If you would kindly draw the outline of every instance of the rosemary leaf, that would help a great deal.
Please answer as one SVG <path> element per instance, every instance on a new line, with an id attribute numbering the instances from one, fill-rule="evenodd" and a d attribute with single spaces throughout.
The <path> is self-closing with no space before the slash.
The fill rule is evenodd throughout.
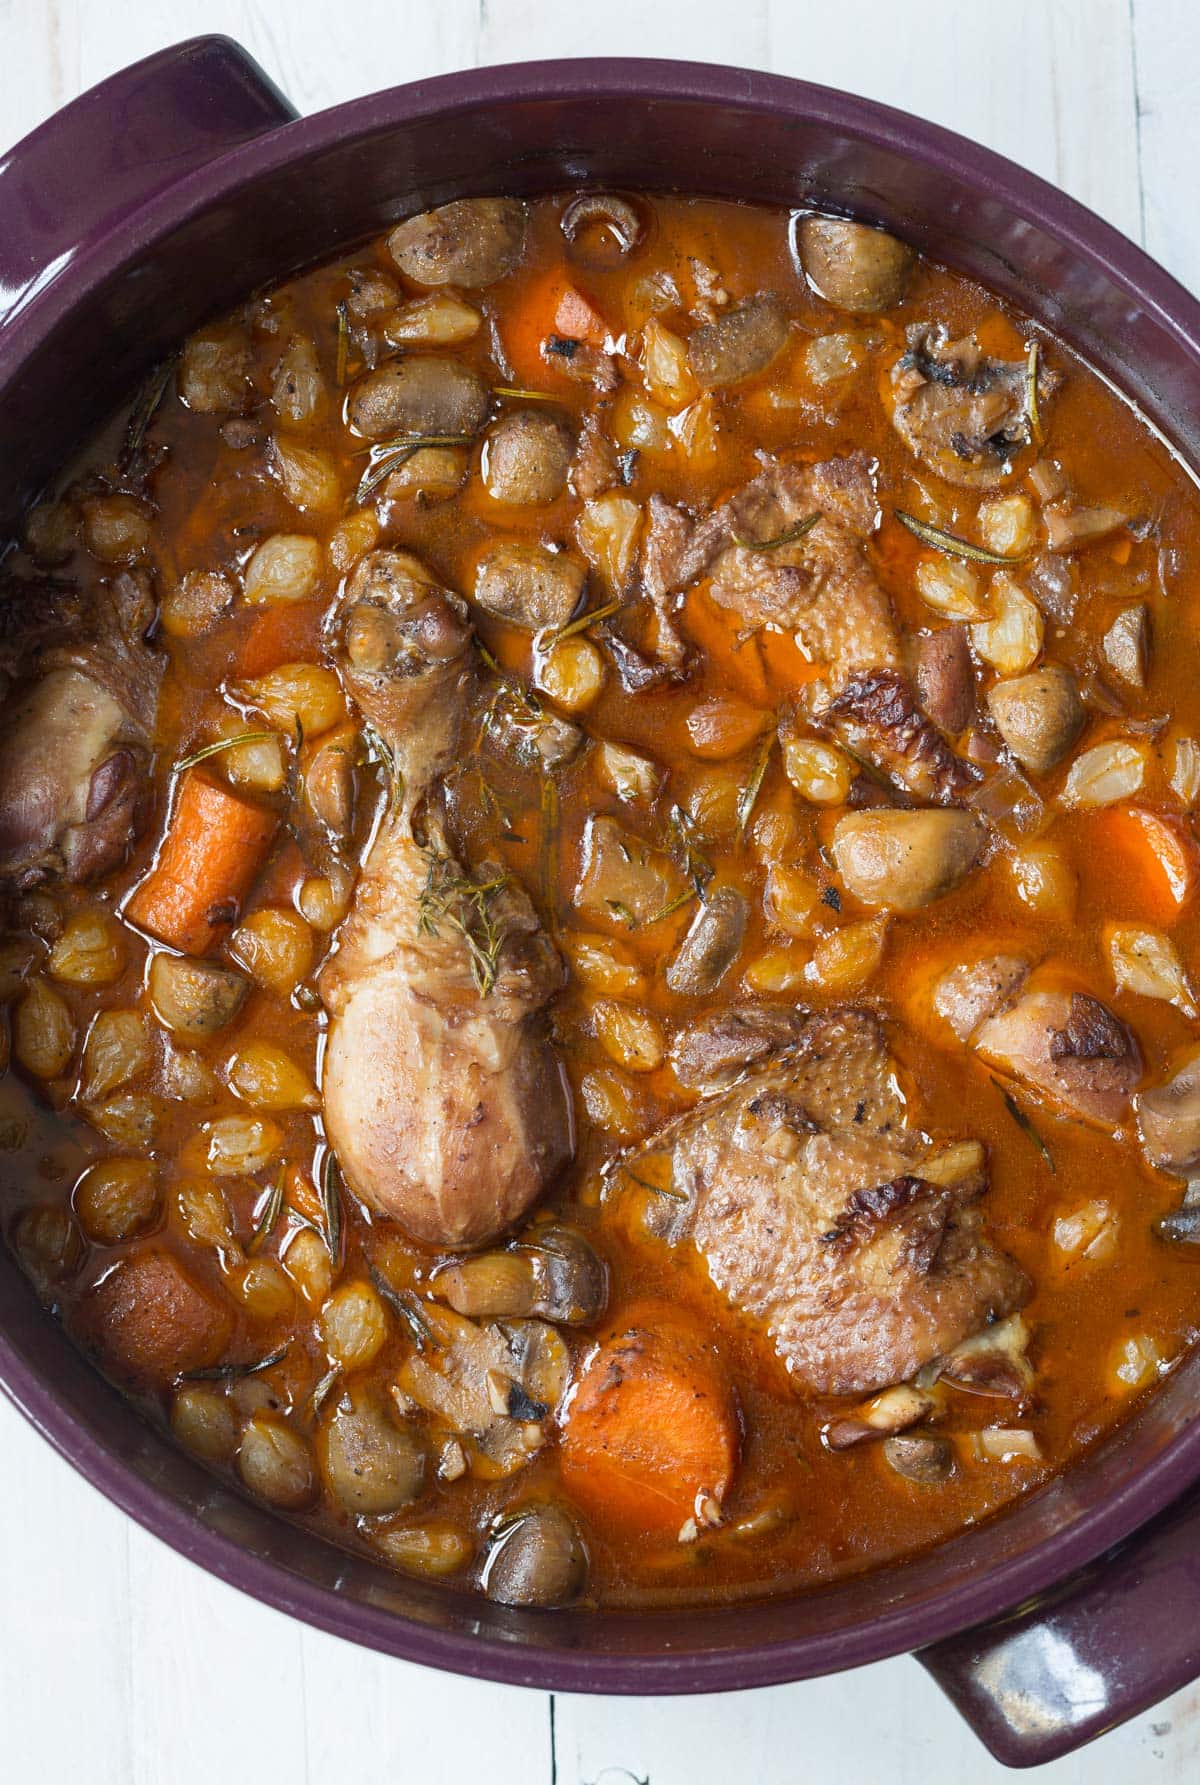
<path id="1" fill-rule="evenodd" d="M 907 530 L 923 543 L 949 556 L 980 563 L 999 566 L 1008 566 L 1021 562 L 1028 554 L 1024 552 L 1009 554 L 996 553 L 923 521 L 902 510 L 895 509 L 895 517 Z"/>
<path id="2" fill-rule="evenodd" d="M 257 1360 L 246 1362 L 225 1363 L 206 1368 L 180 1372 L 180 1379 L 190 1381 L 212 1381 L 240 1379 L 260 1373 L 279 1363 L 288 1353 L 289 1345 L 285 1343 L 279 1349 L 267 1356 Z"/>
<path id="3" fill-rule="evenodd" d="M 641 1177 L 626 1165 L 623 1169 L 624 1175 L 637 1185 L 653 1193 L 674 1201 L 682 1202 L 687 1200 L 685 1194 L 677 1190 L 672 1186 L 659 1185 L 646 1178 Z"/>
<path id="4" fill-rule="evenodd" d="M 200 748 L 175 764 L 174 773 L 181 773 L 195 766 L 206 759 L 239 746 L 268 741 L 278 736 L 276 732 L 268 730 L 241 733 L 218 740 Z"/>
<path id="5" fill-rule="evenodd" d="M 161 402 L 175 365 L 175 359 L 171 356 L 152 372 L 144 384 L 130 412 L 120 456 L 121 467 L 127 467 L 140 451 L 148 427 Z"/>
<path id="6" fill-rule="evenodd" d="M 1040 343 L 1034 336 L 1029 343 L 1025 379 L 1025 400 L 1031 440 L 1034 445 L 1040 446 L 1043 438 L 1038 399 L 1038 390 Z"/>
<path id="7" fill-rule="evenodd" d="M 777 735 L 776 728 L 773 724 L 760 747 L 748 782 L 739 800 L 737 811 L 737 837 L 739 841 L 743 839 L 760 793 Z"/>
<path id="8" fill-rule="evenodd" d="M 558 889 L 558 843 L 560 827 L 558 789 L 550 773 L 544 771 L 541 780 L 539 847 L 539 861 L 543 907 L 553 923 L 557 911 Z"/>
<path id="9" fill-rule="evenodd" d="M 284 1184 L 282 1171 L 272 1186 L 247 1248 L 248 1255 L 254 1255 L 271 1235 L 282 1211 Z"/>
<path id="10" fill-rule="evenodd" d="M 416 1298 L 406 1293 L 398 1292 L 383 1276 L 374 1264 L 369 1264 L 368 1273 L 373 1285 L 386 1304 L 408 1328 L 419 1352 L 440 1347 L 440 1341 L 423 1313 Z"/>
<path id="11" fill-rule="evenodd" d="M 315 1420 L 328 1396 L 341 1374 L 341 1367 L 336 1365 L 330 1368 L 315 1386 L 309 1400 L 309 1417 Z"/>
<path id="12" fill-rule="evenodd" d="M 588 630 L 592 626 L 616 613 L 623 605 L 620 599 L 616 599 L 598 608 L 579 615 L 552 632 L 539 634 L 534 643 L 539 652 L 548 654 L 561 642 Z"/>
<path id="13" fill-rule="evenodd" d="M 345 385 L 348 366 L 349 342 L 349 325 L 347 307 L 343 300 L 336 305 L 337 325 L 336 366 L 335 375 L 337 385 L 341 387 Z"/>
<path id="14" fill-rule="evenodd" d="M 356 492 L 356 502 L 363 503 L 393 471 L 400 468 L 417 452 L 427 447 L 469 444 L 474 438 L 473 434 L 462 433 L 450 435 L 405 435 L 371 448 L 371 462 L 363 474 Z"/>
<path id="15" fill-rule="evenodd" d="M 1004 1085 L 993 1076 L 992 1081 L 1001 1096 L 1009 1114 L 1017 1125 L 1036 1146 L 1051 1173 L 1056 1173 L 1056 1166 L 1048 1147 L 1030 1117 Z"/>
<path id="16" fill-rule="evenodd" d="M 497 385 L 492 388 L 492 394 L 499 397 L 512 399 L 556 402 L 554 394 L 536 390 L 513 386 Z"/>
<path id="17" fill-rule="evenodd" d="M 321 1190 L 325 1243 L 331 1259 L 336 1266 L 340 1255 L 342 1231 L 342 1206 L 340 1192 L 340 1174 L 337 1161 L 332 1149 L 327 1147 L 322 1163 Z"/>
<path id="18" fill-rule="evenodd" d="M 735 533 L 732 535 L 733 543 L 741 549 L 757 552 L 773 550 L 790 544 L 802 538 L 813 529 L 823 517 L 820 510 L 805 517 L 794 526 L 774 536 L 764 540 L 752 540 Z"/>

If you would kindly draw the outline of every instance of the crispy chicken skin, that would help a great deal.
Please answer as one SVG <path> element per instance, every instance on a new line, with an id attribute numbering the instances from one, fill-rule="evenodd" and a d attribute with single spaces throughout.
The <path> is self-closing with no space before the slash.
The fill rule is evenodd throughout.
<path id="1" fill-rule="evenodd" d="M 331 1021 L 324 1073 L 324 1124 L 348 1183 L 362 1199 L 425 1243 L 456 1248 L 483 1245 L 516 1224 L 572 1154 L 571 1115 L 563 1073 L 545 1027 L 544 1006 L 562 982 L 561 962 L 522 891 L 485 868 L 470 876 L 451 856 L 433 800 L 438 775 L 449 765 L 475 666 L 472 636 L 462 605 L 406 553 L 374 552 L 350 578 L 334 627 L 345 688 L 391 751 L 397 775 L 393 799 L 364 861 L 354 903 L 319 983 Z"/>
<path id="2" fill-rule="evenodd" d="M 1031 1289 L 1023 1270 L 988 1239 L 979 1201 L 986 1184 L 985 1154 L 978 1142 L 935 1141 L 911 1125 L 881 1027 L 872 1012 L 852 1009 L 811 1017 L 795 1047 L 653 1137 L 653 1152 L 671 1151 L 674 1194 L 671 1239 L 695 1243 L 717 1288 L 742 1312 L 763 1323 L 797 1390 L 833 1395 L 870 1393 L 906 1379 L 988 1323 L 1022 1305 Z"/>

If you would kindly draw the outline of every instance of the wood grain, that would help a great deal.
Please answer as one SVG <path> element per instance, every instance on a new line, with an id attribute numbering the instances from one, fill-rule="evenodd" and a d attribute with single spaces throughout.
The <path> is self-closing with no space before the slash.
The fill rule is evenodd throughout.
<path id="1" fill-rule="evenodd" d="M 210 1785 L 214 1779 L 341 1785 L 369 1781 L 507 1785 L 793 1785 L 798 1778 L 826 1785 L 982 1785 L 1012 1776 L 993 1765 L 920 1669 L 902 1659 L 827 1681 L 701 1700 L 637 1701 L 558 1697 L 465 1682 L 389 1661 L 300 1627 L 207 1577 L 133 1526 L 71 1472 L 10 1408 L 0 1404 L 0 1579 L 6 1616 L 0 1653 L 0 1777 L 25 1785 Z M 1145 244 L 1187 283 L 1200 288 L 1200 228 L 1189 180 L 1200 159 L 1200 13 L 1189 0 L 1020 0 L 986 10 L 975 0 L 741 0 L 609 0 L 602 12 L 547 7 L 543 0 L 360 0 L 341 10 L 313 0 L 0 0 L 0 139 L 13 142 L 78 91 L 144 54 L 197 33 L 225 31 L 246 45 L 306 112 L 376 88 L 470 64 L 605 51 L 731 61 L 851 88 L 964 131 L 1053 180 Z M 1200 1689 L 1193 1688 L 1098 1745 L 1039 1774 L 1050 1785 L 1181 1785 L 1200 1776 Z"/>

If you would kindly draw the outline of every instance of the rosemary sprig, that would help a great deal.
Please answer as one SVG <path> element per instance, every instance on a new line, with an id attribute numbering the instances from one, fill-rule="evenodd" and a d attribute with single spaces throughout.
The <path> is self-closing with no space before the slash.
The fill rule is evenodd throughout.
<path id="1" fill-rule="evenodd" d="M 558 843 L 560 827 L 558 789 L 550 773 L 546 770 L 541 778 L 539 848 L 539 862 L 543 907 L 553 922 L 557 907 L 558 871 Z"/>
<path id="2" fill-rule="evenodd" d="M 595 609 L 577 616 L 553 631 L 539 633 L 535 640 L 535 648 L 539 653 L 548 654 L 561 642 L 586 631 L 596 624 L 616 613 L 623 604 L 618 598 Z"/>
<path id="3" fill-rule="evenodd" d="M 1029 425 L 1031 441 L 1035 446 L 1040 446 L 1043 438 L 1037 390 L 1039 373 L 1040 343 L 1034 336 L 1029 343 L 1025 377 L 1025 402 Z"/>
<path id="4" fill-rule="evenodd" d="M 438 435 L 428 434 L 407 434 L 378 444 L 370 449 L 371 462 L 363 474 L 356 492 L 356 501 L 362 503 L 395 470 L 400 468 L 417 452 L 428 447 L 470 444 L 474 437 L 472 433 Z"/>
<path id="5" fill-rule="evenodd" d="M 279 736 L 276 732 L 268 730 L 241 733 L 218 740 L 204 746 L 174 764 L 174 773 L 179 774 L 195 766 L 206 759 L 239 746 L 268 741 Z"/>
<path id="6" fill-rule="evenodd" d="M 735 533 L 732 536 L 733 543 L 741 549 L 757 552 L 773 550 L 790 544 L 802 538 L 813 529 L 823 517 L 821 511 L 817 511 L 801 519 L 799 523 L 774 536 L 764 540 L 752 540 Z"/>
<path id="7" fill-rule="evenodd" d="M 492 395 L 511 399 L 545 401 L 558 401 L 554 394 L 527 388 L 512 386 L 498 385 L 492 387 Z"/>
<path id="8" fill-rule="evenodd" d="M 342 1207 L 340 1191 L 340 1173 L 337 1161 L 332 1149 L 327 1147 L 322 1161 L 321 1194 L 325 1243 L 331 1259 L 336 1264 L 340 1256 L 342 1232 Z"/>
<path id="9" fill-rule="evenodd" d="M 687 1200 L 686 1195 L 671 1186 L 661 1185 L 639 1175 L 626 1165 L 622 1169 L 625 1176 L 640 1187 L 652 1193 L 674 1201 L 683 1202 Z"/>
<path id="10" fill-rule="evenodd" d="M 929 524 L 904 511 L 895 509 L 895 518 L 921 542 L 949 556 L 980 563 L 999 566 L 1008 566 L 1021 562 L 1028 554 L 1024 552 L 1009 554 L 996 553 L 966 540 L 957 535 Z"/>
<path id="11" fill-rule="evenodd" d="M 430 1348 L 439 1348 L 441 1342 L 421 1310 L 419 1302 L 414 1296 L 395 1290 L 373 1263 L 367 1268 L 370 1280 L 383 1300 L 406 1326 L 413 1338 L 419 1352 L 423 1352 Z"/>
<path id="12" fill-rule="evenodd" d="M 993 1076 L 992 1081 L 999 1093 L 1010 1116 L 1037 1148 L 1052 1174 L 1057 1172 L 1054 1160 L 1047 1145 L 1028 1114 L 1004 1085 Z"/>
<path id="13" fill-rule="evenodd" d="M 143 385 L 130 412 L 120 456 L 121 468 L 127 468 L 141 449 L 147 429 L 161 402 L 175 365 L 175 359 L 171 356 L 152 372 Z"/>
<path id="14" fill-rule="evenodd" d="M 740 842 L 744 837 L 760 793 L 777 736 L 777 727 L 773 724 L 760 746 L 747 784 L 739 800 L 737 810 L 737 837 Z"/>
<path id="15" fill-rule="evenodd" d="M 335 1364 L 324 1374 L 313 1389 L 308 1405 L 308 1415 L 310 1419 L 316 1420 L 324 1403 L 337 1381 L 341 1373 L 341 1366 Z"/>
<path id="16" fill-rule="evenodd" d="M 270 1190 L 261 1215 L 246 1248 L 248 1255 L 254 1255 L 271 1235 L 278 1221 L 283 1205 L 284 1181 L 282 1171 L 276 1179 Z"/>
<path id="17" fill-rule="evenodd" d="M 499 969 L 499 957 L 507 932 L 493 909 L 496 897 L 508 884 L 508 876 L 503 871 L 480 883 L 459 872 L 450 859 L 431 849 L 426 851 L 427 877 L 418 901 L 418 929 L 422 934 L 437 935 L 439 923 L 445 921 L 461 935 L 466 945 L 472 978 L 481 997 L 487 997 L 495 987 Z"/>
<path id="18" fill-rule="evenodd" d="M 210 1367 L 180 1372 L 180 1379 L 190 1381 L 212 1381 L 241 1379 L 263 1372 L 283 1360 L 290 1349 L 286 1343 L 268 1356 L 253 1361 L 225 1363 Z"/>
<path id="19" fill-rule="evenodd" d="M 349 350 L 349 323 L 346 303 L 340 300 L 336 306 L 337 326 L 336 365 L 335 372 L 336 382 L 339 387 L 344 386 L 347 374 Z"/>

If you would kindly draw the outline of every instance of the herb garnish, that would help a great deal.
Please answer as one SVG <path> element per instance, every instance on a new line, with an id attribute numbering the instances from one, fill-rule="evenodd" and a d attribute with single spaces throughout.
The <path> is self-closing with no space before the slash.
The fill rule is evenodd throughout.
<path id="1" fill-rule="evenodd" d="M 616 599 L 588 612 L 583 613 L 549 633 L 538 633 L 534 646 L 540 653 L 549 654 L 561 642 L 587 630 L 593 625 L 609 617 L 621 608 L 622 602 Z"/>
<path id="2" fill-rule="evenodd" d="M 992 1081 L 1002 1098 L 1008 1112 L 1017 1125 L 1036 1146 L 1051 1173 L 1056 1173 L 1056 1166 L 1048 1147 L 1029 1116 L 1005 1086 L 993 1076 Z"/>
<path id="3" fill-rule="evenodd" d="M 127 469 L 137 456 L 142 446 L 147 429 L 161 402 L 175 365 L 175 359 L 171 356 L 152 372 L 144 384 L 130 411 L 120 457 L 121 468 Z"/>
<path id="4" fill-rule="evenodd" d="M 755 552 L 774 550 L 794 542 L 806 536 L 823 517 L 822 511 L 817 511 L 805 517 L 794 526 L 774 536 L 764 540 L 751 540 L 736 533 L 732 535 L 733 544 L 742 549 Z"/>
<path id="5" fill-rule="evenodd" d="M 284 1181 L 282 1171 L 276 1179 L 269 1193 L 261 1215 L 246 1248 L 248 1255 L 254 1255 L 270 1236 L 279 1218 L 283 1204 Z"/>
<path id="6" fill-rule="evenodd" d="M 278 733 L 268 730 L 241 733 L 218 740 L 202 747 L 175 764 L 174 773 L 182 773 L 210 757 L 237 747 L 271 740 L 278 737 Z"/>
<path id="7" fill-rule="evenodd" d="M 264 1358 L 247 1362 L 231 1362 L 205 1368 L 180 1372 L 180 1379 L 190 1381 L 211 1381 L 239 1379 L 261 1373 L 283 1360 L 289 1349 L 289 1345 L 285 1344 L 277 1350 Z"/>
<path id="8" fill-rule="evenodd" d="M 739 842 L 743 839 L 764 781 L 771 754 L 777 738 L 777 727 L 773 724 L 760 747 L 752 769 L 750 778 L 739 800 L 737 811 L 737 837 Z"/>
<path id="9" fill-rule="evenodd" d="M 394 816 L 402 807 L 405 794 L 405 780 L 391 745 L 374 726 L 367 724 L 364 728 L 364 737 L 370 749 L 382 764 L 388 782 L 388 813 Z"/>
<path id="10" fill-rule="evenodd" d="M 399 469 L 417 452 L 427 447 L 468 445 L 474 438 L 474 434 L 460 433 L 439 435 L 427 434 L 406 434 L 378 444 L 370 449 L 371 462 L 361 478 L 356 493 L 356 501 L 362 503 L 395 470 Z"/>
<path id="11" fill-rule="evenodd" d="M 1031 440 L 1034 445 L 1040 446 L 1043 438 L 1041 424 L 1037 390 L 1039 371 L 1040 343 L 1034 336 L 1029 343 L 1025 377 L 1025 399 Z"/>
<path id="12" fill-rule="evenodd" d="M 327 1147 L 322 1161 L 321 1182 L 321 1194 L 325 1243 L 331 1259 L 336 1264 L 340 1255 L 342 1231 L 342 1206 L 340 1192 L 340 1172 L 335 1154 L 331 1148 Z"/>
<path id="13" fill-rule="evenodd" d="M 337 326 L 337 336 L 335 373 L 336 383 L 340 387 L 345 385 L 348 367 L 349 337 L 349 324 L 347 307 L 344 301 L 339 301 L 336 306 Z"/>
<path id="14" fill-rule="evenodd" d="M 439 922 L 445 921 L 462 936 L 467 948 L 472 978 L 481 997 L 489 996 L 496 983 L 499 969 L 499 956 L 507 932 L 494 911 L 495 900 L 510 882 L 502 871 L 479 883 L 462 873 L 451 859 L 430 848 L 425 851 L 428 873 L 418 901 L 418 929 L 422 934 L 437 935 Z"/>
<path id="15" fill-rule="evenodd" d="M 492 388 L 492 394 L 499 397 L 512 399 L 544 401 L 558 401 L 554 394 L 536 390 L 513 386 L 497 385 Z"/>
<path id="16" fill-rule="evenodd" d="M 980 563 L 999 566 L 1010 566 L 1022 561 L 1028 554 L 1024 552 L 1005 554 L 994 552 L 963 539 L 959 536 L 920 520 L 907 512 L 895 509 L 895 518 L 921 542 L 949 556 Z"/>

